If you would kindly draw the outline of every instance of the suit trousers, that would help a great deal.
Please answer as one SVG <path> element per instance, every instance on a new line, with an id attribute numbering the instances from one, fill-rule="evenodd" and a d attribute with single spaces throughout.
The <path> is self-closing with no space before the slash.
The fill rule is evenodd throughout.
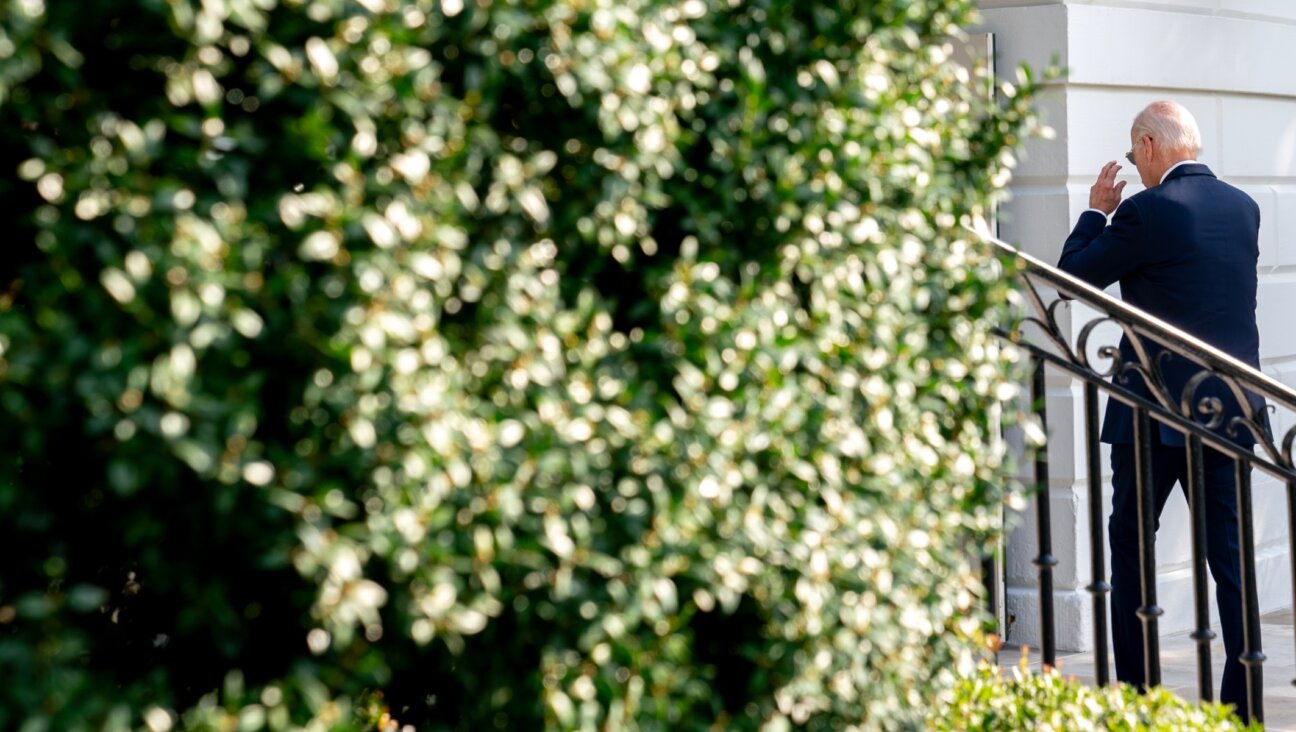
<path id="1" fill-rule="evenodd" d="M 1203 449 L 1205 486 L 1207 562 L 1217 587 L 1216 597 L 1226 656 L 1219 701 L 1234 705 L 1241 719 L 1248 720 L 1245 672 L 1239 660 L 1243 653 L 1243 623 L 1236 492 L 1235 460 L 1209 447 Z M 1145 685 L 1145 660 L 1142 622 L 1135 612 L 1142 604 L 1139 553 L 1139 529 L 1135 445 L 1114 443 L 1110 452 L 1113 475 L 1113 510 L 1109 524 L 1112 580 L 1111 601 L 1113 645 L 1117 680 L 1141 687 Z M 1159 528 L 1161 512 L 1176 481 L 1189 493 L 1187 447 L 1152 444 L 1151 483 L 1155 498 L 1156 524 Z"/>

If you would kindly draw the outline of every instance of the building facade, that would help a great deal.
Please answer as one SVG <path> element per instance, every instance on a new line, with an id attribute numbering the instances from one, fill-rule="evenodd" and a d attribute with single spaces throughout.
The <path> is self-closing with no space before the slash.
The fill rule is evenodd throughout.
<path id="1" fill-rule="evenodd" d="M 1001 209 L 1000 237 L 1047 261 L 1056 262 L 1067 233 L 1088 204 L 1088 191 L 1104 162 L 1120 160 L 1126 197 L 1142 190 L 1135 170 L 1123 160 L 1133 116 L 1152 100 L 1173 99 L 1188 107 L 1202 128 L 1203 148 L 1199 158 L 1221 178 L 1251 194 L 1261 209 L 1258 309 L 1262 371 L 1296 388 L 1296 70 L 1296 0 L 982 0 L 983 31 L 993 34 L 999 77 L 1012 81 L 1019 62 L 1041 70 L 1054 58 L 1068 73 L 1061 82 L 1051 85 L 1040 103 L 1057 137 L 1028 143 L 1016 172 L 1010 201 Z M 1061 374 L 1050 374 L 1048 390 L 1050 481 L 1047 494 L 1054 518 L 1055 596 L 1058 650 L 1083 652 L 1093 648 L 1089 561 L 1082 388 Z M 1285 486 L 1259 470 L 1253 476 L 1258 584 L 1262 613 L 1293 605 Z M 1167 612 L 1161 619 L 1162 634 L 1188 633 L 1193 623 L 1189 515 L 1182 491 L 1175 491 L 1162 517 L 1157 546 L 1159 603 Z M 1018 517 L 1006 543 L 1005 606 L 1012 620 L 1007 643 L 1036 644 L 1039 619 L 1033 511 Z M 1074 329 L 1093 317 L 1074 304 L 1068 316 Z M 1279 413 L 1275 429 L 1290 429 L 1291 416 Z M 1104 479 L 1106 504 L 1110 510 L 1110 483 Z"/>

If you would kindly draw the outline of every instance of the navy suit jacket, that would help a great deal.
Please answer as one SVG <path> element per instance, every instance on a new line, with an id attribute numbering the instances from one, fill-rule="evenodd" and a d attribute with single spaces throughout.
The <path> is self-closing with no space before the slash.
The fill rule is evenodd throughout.
<path id="1" fill-rule="evenodd" d="M 1119 280 L 1122 300 L 1179 328 L 1254 367 L 1259 368 L 1259 342 L 1256 315 L 1259 207 L 1247 194 L 1217 179 L 1205 164 L 1188 163 L 1173 169 L 1161 184 L 1138 193 L 1121 203 L 1109 224 L 1100 212 L 1084 212 L 1065 243 L 1058 267 L 1102 289 Z M 1101 438 L 1106 443 L 1133 443 L 1133 410 L 1115 398 L 1108 400 Z M 1186 359 L 1175 357 L 1163 360 L 1165 382 L 1177 405 L 1185 383 L 1202 369 Z M 1197 397 L 1218 396 L 1225 407 L 1224 421 L 1216 432 L 1225 436 L 1229 419 L 1242 413 L 1236 399 L 1219 379 L 1211 378 L 1196 391 Z M 1183 434 L 1155 421 L 1162 444 L 1184 445 Z M 1145 382 L 1133 374 L 1123 384 L 1138 394 L 1150 396 Z M 1118 347 L 1125 362 L 1138 362 L 1127 338 L 1123 336 Z M 1236 443 L 1249 447 L 1255 441 L 1247 430 L 1241 428 L 1233 437 Z M 1252 394 L 1249 401 L 1263 413 L 1263 400 Z"/>

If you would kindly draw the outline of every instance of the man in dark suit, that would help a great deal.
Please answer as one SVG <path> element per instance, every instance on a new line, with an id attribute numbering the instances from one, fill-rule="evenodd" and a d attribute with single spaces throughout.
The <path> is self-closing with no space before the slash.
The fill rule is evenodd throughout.
<path id="1" fill-rule="evenodd" d="M 1199 128 L 1190 113 L 1176 102 L 1160 101 L 1147 106 L 1133 121 L 1128 160 L 1135 165 L 1145 189 L 1121 203 L 1124 182 L 1115 182 L 1120 164 L 1108 162 L 1090 192 L 1090 209 L 1083 213 L 1065 244 L 1058 267 L 1102 289 L 1119 280 L 1123 300 L 1207 342 L 1256 368 L 1259 363 L 1256 309 L 1259 207 L 1247 194 L 1223 182 L 1195 160 L 1201 146 Z M 1141 686 L 1145 683 L 1143 629 L 1135 610 L 1141 605 L 1133 412 L 1128 405 L 1110 398 L 1100 439 L 1112 445 L 1113 510 L 1109 525 L 1112 573 L 1112 626 L 1117 680 Z M 1219 701 L 1235 705 L 1242 718 L 1248 717 L 1245 676 L 1239 658 L 1244 651 L 1234 461 L 1216 450 L 1205 450 L 1208 563 L 1217 585 L 1217 600 L 1227 658 Z M 1157 519 L 1176 481 L 1187 489 L 1187 459 L 1183 433 L 1152 421 L 1152 479 Z M 1165 361 L 1164 381 L 1176 403 L 1185 384 L 1200 369 L 1181 357 Z M 1238 403 L 1216 378 L 1196 390 L 1196 397 L 1218 396 L 1225 406 L 1225 421 L 1241 413 Z M 1150 392 L 1136 374 L 1121 384 L 1145 396 Z M 1124 362 L 1138 361 L 1127 338 L 1122 338 L 1119 351 Z M 1233 440 L 1248 448 L 1255 440 L 1243 430 Z"/>

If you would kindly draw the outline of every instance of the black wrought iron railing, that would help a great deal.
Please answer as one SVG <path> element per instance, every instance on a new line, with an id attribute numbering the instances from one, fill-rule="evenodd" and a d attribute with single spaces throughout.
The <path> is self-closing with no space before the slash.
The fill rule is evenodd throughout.
<path id="1" fill-rule="evenodd" d="M 1130 406 L 1134 414 L 1141 604 L 1136 613 L 1142 622 L 1146 683 L 1153 687 L 1161 682 L 1158 618 L 1164 613 L 1157 603 L 1156 511 L 1151 483 L 1150 445 L 1157 422 L 1184 434 L 1187 464 L 1195 619 L 1191 638 L 1196 641 L 1199 698 L 1212 700 L 1211 631 L 1207 577 L 1207 522 L 1203 472 L 1204 446 L 1228 455 L 1235 463 L 1242 598 L 1244 651 L 1239 659 L 1245 670 L 1249 717 L 1263 721 L 1262 644 L 1257 584 L 1251 467 L 1270 474 L 1286 487 L 1288 532 L 1294 606 L 1296 601 L 1296 470 L 1293 460 L 1296 424 L 1276 435 L 1266 411 L 1296 415 L 1296 391 L 1189 334 L 1004 243 L 985 236 L 1016 262 L 1028 311 L 1018 327 L 1000 334 L 1027 351 L 1033 360 L 1032 405 L 1046 433 L 1045 369 L 1056 369 L 1083 384 L 1084 458 L 1075 460 L 1087 470 L 1091 575 L 1095 678 L 1100 685 L 1110 684 L 1107 599 L 1110 591 L 1105 566 L 1103 475 L 1100 463 L 1099 392 Z M 1038 570 L 1042 664 L 1054 666 L 1057 659 L 1053 575 L 1058 560 L 1053 554 L 1047 449 L 1038 449 L 1034 463 L 1034 480 L 1042 492 L 1035 502 L 1038 554 L 1033 561 Z M 1167 354 L 1187 360 L 1200 369 L 1177 394 L 1162 373 Z M 1059 317 L 1067 301 L 1082 303 L 1095 312 L 1078 328 Z M 1203 383 L 1223 384 L 1241 410 L 1226 410 L 1219 396 L 1200 396 Z M 1124 356 L 1114 343 L 1100 342 L 1115 330 L 1126 338 L 1135 357 Z M 1148 396 L 1132 391 L 1124 380 L 1135 373 L 1146 383 Z M 1228 438 L 1246 431 L 1255 441 L 1254 449 L 1243 447 Z M 1247 393 L 1261 396 L 1268 405 L 1257 407 Z"/>

